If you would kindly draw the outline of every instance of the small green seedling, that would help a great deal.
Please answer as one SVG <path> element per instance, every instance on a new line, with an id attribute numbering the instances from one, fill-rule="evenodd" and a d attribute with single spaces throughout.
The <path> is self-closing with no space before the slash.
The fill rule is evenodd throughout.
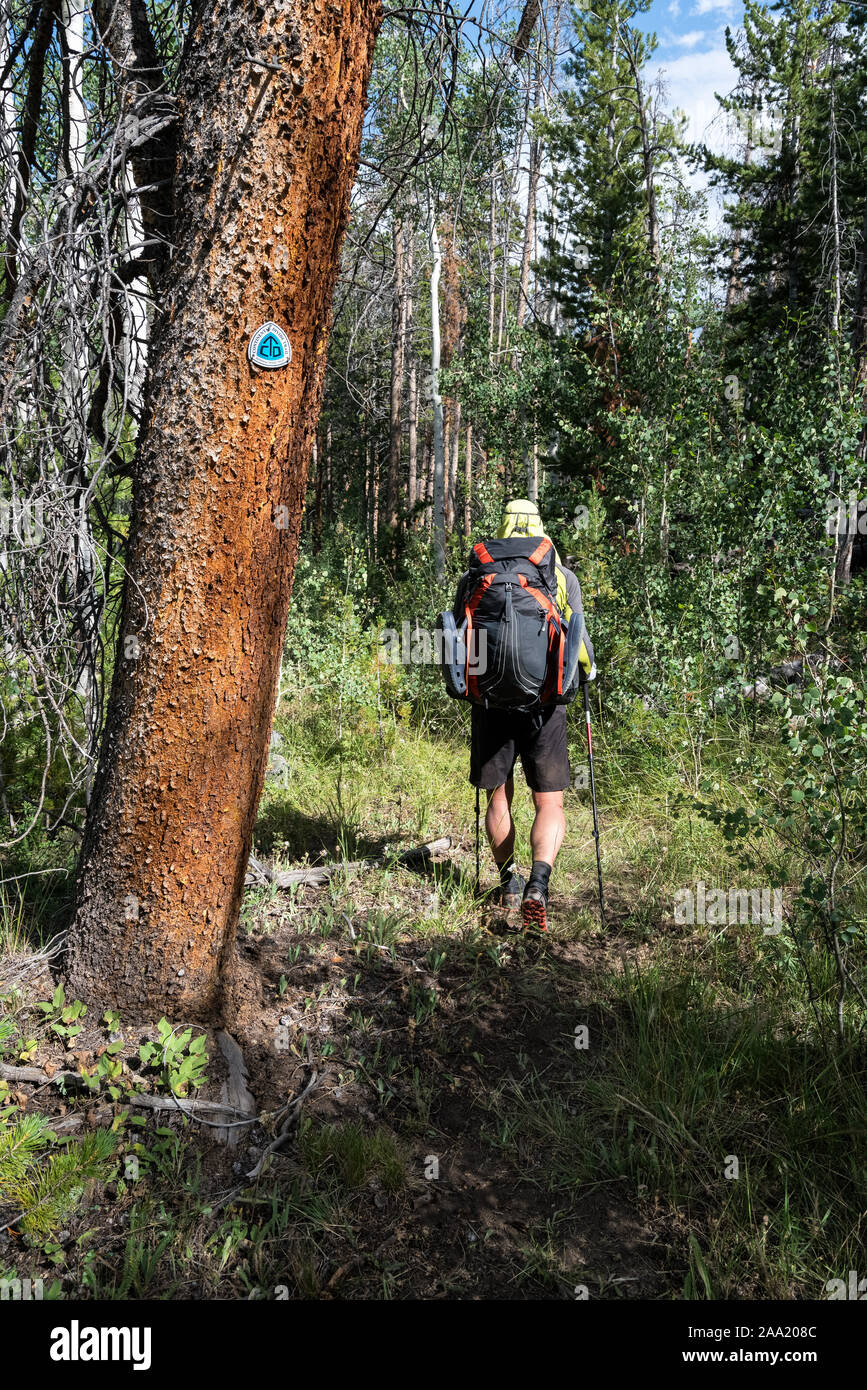
<path id="1" fill-rule="evenodd" d="M 52 1031 L 62 1040 L 69 1043 L 82 1031 L 82 1025 L 79 1021 L 87 1012 L 87 1006 L 78 999 L 67 1005 L 65 998 L 65 993 L 62 985 L 58 985 L 51 1000 L 38 1005 L 44 1016 L 44 1022 L 48 1023 Z"/>
<path id="2" fill-rule="evenodd" d="M 158 1042 L 146 1042 L 140 1046 L 139 1057 L 143 1064 L 159 1071 L 165 1085 L 177 1096 L 185 1097 L 190 1087 L 197 1088 L 208 1079 L 204 1070 L 208 1062 L 204 1035 L 193 1038 L 191 1028 L 178 1035 L 164 1017 L 158 1024 Z"/>

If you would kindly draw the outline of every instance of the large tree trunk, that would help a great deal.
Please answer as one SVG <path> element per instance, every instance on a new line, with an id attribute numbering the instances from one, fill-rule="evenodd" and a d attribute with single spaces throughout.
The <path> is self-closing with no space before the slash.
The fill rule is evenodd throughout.
<path id="1" fill-rule="evenodd" d="M 523 327 L 529 305 L 529 291 L 530 269 L 536 237 L 536 208 L 541 167 L 541 140 L 537 135 L 531 142 L 527 206 L 519 283 L 519 293 L 516 320 L 518 330 Z"/>
<path id="2" fill-rule="evenodd" d="M 488 332 L 489 362 L 493 367 L 494 353 L 494 340 L 496 317 L 497 272 L 496 267 L 497 244 L 496 209 L 496 179 L 492 171 L 490 181 L 490 206 L 488 260 Z"/>
<path id="3" fill-rule="evenodd" d="M 534 116 L 540 104 L 542 79 L 541 70 L 541 58 L 537 57 L 535 75 L 532 88 L 528 82 L 527 107 L 525 114 L 525 123 L 530 129 L 528 183 L 527 202 L 519 280 L 519 289 L 516 316 L 516 324 L 519 331 L 523 326 L 529 304 L 529 285 L 531 264 L 536 238 L 537 201 L 542 159 L 542 142 L 538 132 L 532 129 L 530 106 L 532 100 Z"/>
<path id="4" fill-rule="evenodd" d="M 413 342 L 414 290 L 414 237 L 411 229 L 407 237 L 405 353 L 408 363 L 407 412 L 408 460 L 407 500 L 410 529 L 415 530 L 418 520 L 413 512 L 419 495 L 418 476 L 418 425 L 419 401 L 418 361 Z"/>
<path id="5" fill-rule="evenodd" d="M 196 0 L 181 78 L 174 259 L 167 270 L 164 312 L 156 322 L 134 490 L 134 508 L 118 657 L 104 738 L 79 869 L 69 960 L 70 988 L 85 1000 L 116 1005 L 129 1016 L 204 1018 L 220 1005 L 221 971 L 232 945 L 264 770 L 311 445 L 320 403 L 330 303 L 359 150 L 366 85 L 380 13 L 379 0 L 317 6 Z M 292 341 L 292 364 L 275 370 L 257 370 L 246 360 L 250 335 L 267 318 L 279 321 Z"/>
<path id="6" fill-rule="evenodd" d="M 413 351 L 410 358 L 408 396 L 408 408 L 409 412 L 408 423 L 408 505 L 410 513 L 410 526 L 413 531 L 417 528 L 418 520 L 414 510 L 419 499 L 420 492 L 418 474 L 418 427 L 419 403 L 418 362 Z"/>
<path id="7" fill-rule="evenodd" d="M 0 244 L 5 245 L 14 213 L 15 203 L 15 178 L 14 173 L 18 159 L 18 116 L 11 72 L 4 80 L 3 76 L 11 50 L 10 34 L 11 29 L 9 20 L 4 12 L 0 17 Z"/>

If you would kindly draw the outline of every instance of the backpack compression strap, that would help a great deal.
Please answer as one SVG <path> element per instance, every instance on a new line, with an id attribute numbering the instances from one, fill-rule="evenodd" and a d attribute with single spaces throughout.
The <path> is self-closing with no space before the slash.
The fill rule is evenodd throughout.
<path id="1" fill-rule="evenodd" d="M 555 640 L 559 637 L 558 648 L 557 665 L 551 667 L 540 698 L 544 704 L 553 694 L 561 695 L 563 688 L 564 650 L 562 619 L 559 611 L 547 596 L 530 584 L 522 574 L 517 577 L 522 587 L 537 600 L 547 614 L 549 630 L 549 656 L 552 652 Z"/>

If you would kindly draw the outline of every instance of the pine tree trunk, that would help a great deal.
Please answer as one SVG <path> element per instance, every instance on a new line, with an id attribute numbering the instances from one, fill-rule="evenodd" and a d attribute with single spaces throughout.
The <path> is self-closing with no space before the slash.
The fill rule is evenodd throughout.
<path id="1" fill-rule="evenodd" d="M 655 142 L 650 129 L 648 110 L 650 104 L 646 97 L 641 73 L 633 50 L 627 41 L 625 48 L 634 83 L 634 100 L 640 138 L 646 201 L 647 199 L 646 223 L 648 255 L 653 274 L 658 284 L 660 272 L 660 227 L 656 187 Z"/>
<path id="2" fill-rule="evenodd" d="M 330 304 L 360 145 L 366 85 L 380 13 L 378 0 L 317 6 L 197 0 L 181 74 L 174 258 L 165 280 L 165 309 L 155 326 L 145 413 L 140 440 L 118 657 L 98 771 L 85 832 L 70 939 L 69 986 L 82 999 L 118 1007 L 127 1017 L 209 1017 L 221 1004 L 221 973 L 232 948 L 265 764 L 313 433 L 320 405 Z M 263 319 L 279 320 L 292 341 L 292 364 L 275 370 L 257 370 L 246 360 L 250 336 Z"/>
<path id="3" fill-rule="evenodd" d="M 418 472 L 418 431 L 419 397 L 418 366 L 416 355 L 412 352 L 410 360 L 408 390 L 409 407 L 408 430 L 408 503 L 411 516 L 410 527 L 415 530 L 417 522 L 414 511 L 420 495 Z"/>
<path id="4" fill-rule="evenodd" d="M 402 444 L 402 420 L 405 328 L 406 324 L 404 235 L 400 222 L 395 218 L 393 229 L 393 247 L 395 270 L 395 281 L 392 304 L 392 344 L 389 459 L 387 482 L 386 525 L 396 533 L 399 524 L 400 476 Z"/>
<path id="5" fill-rule="evenodd" d="M 447 527 L 450 533 L 455 526 L 457 507 L 457 482 L 458 478 L 461 435 L 461 421 L 462 409 L 461 402 L 457 400 L 452 400 L 450 411 L 451 422 L 450 439 L 450 446 L 448 456 L 447 522 Z"/>

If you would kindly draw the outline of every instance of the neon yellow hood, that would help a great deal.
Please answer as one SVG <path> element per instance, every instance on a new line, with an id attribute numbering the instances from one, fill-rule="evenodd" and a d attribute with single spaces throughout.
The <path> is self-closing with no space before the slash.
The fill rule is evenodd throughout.
<path id="1" fill-rule="evenodd" d="M 504 512 L 498 532 L 498 539 L 509 539 L 513 537 L 545 537 L 546 534 L 538 508 L 535 503 L 525 499 L 517 499 L 508 503 Z M 567 617 L 571 615 L 571 611 L 568 607 L 565 578 L 561 572 L 562 564 L 555 546 L 554 553 L 557 569 L 558 591 L 558 607 Z"/>
<path id="2" fill-rule="evenodd" d="M 537 505 L 525 499 L 517 499 L 507 504 L 497 536 L 501 539 L 509 539 L 514 536 L 543 537 L 545 534 L 540 514 Z"/>
<path id="3" fill-rule="evenodd" d="M 525 499 L 517 499 L 507 504 L 498 532 L 498 539 L 509 539 L 515 536 L 522 536 L 543 538 L 546 534 L 537 505 Z M 558 565 L 562 563 L 555 547 L 555 558 Z"/>

